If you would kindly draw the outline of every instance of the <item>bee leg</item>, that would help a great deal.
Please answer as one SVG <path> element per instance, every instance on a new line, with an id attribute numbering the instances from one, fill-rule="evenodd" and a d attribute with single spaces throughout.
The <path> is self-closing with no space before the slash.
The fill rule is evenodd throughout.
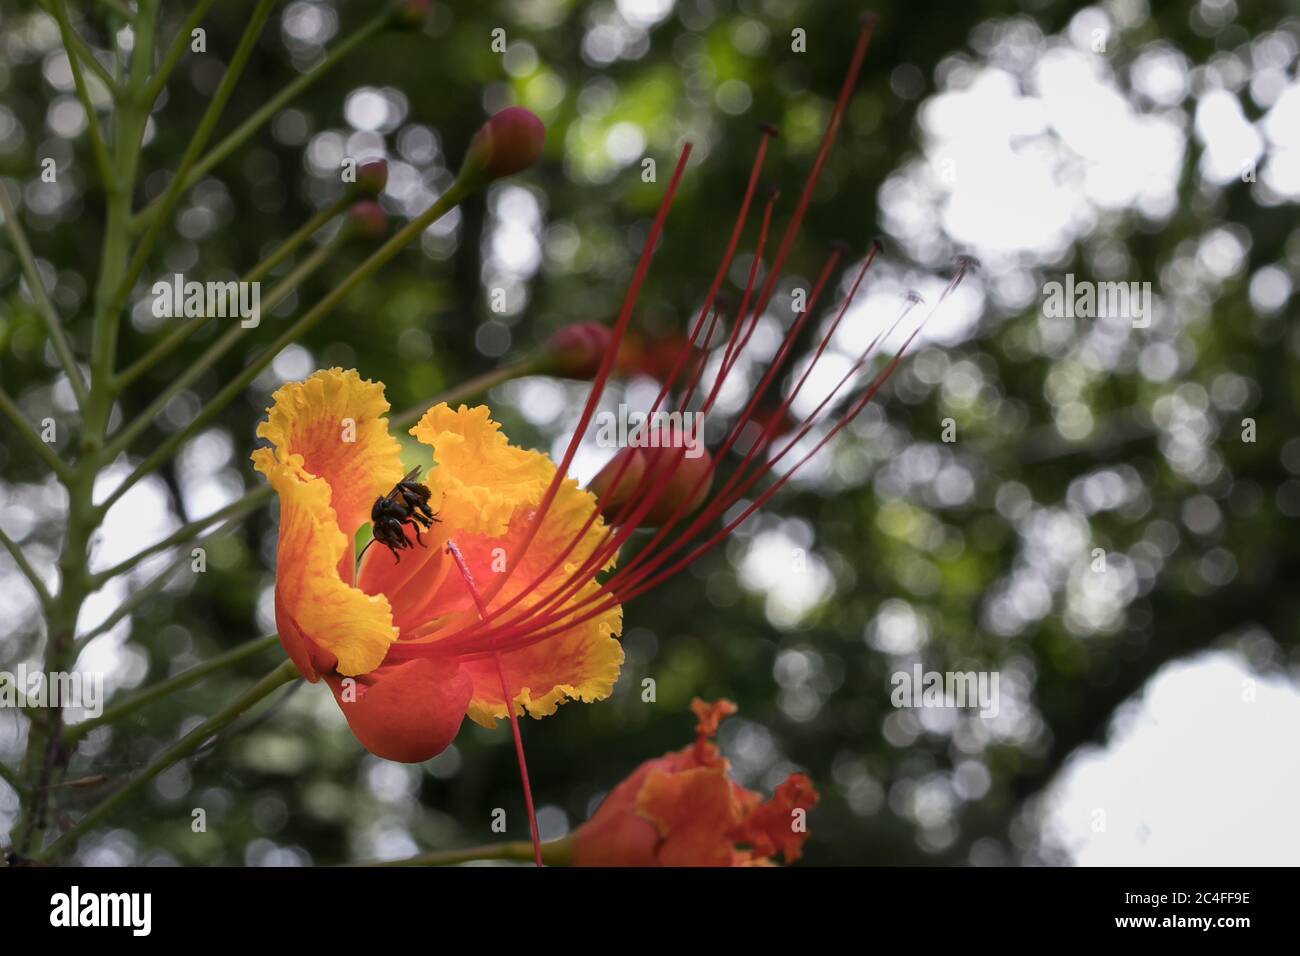
<path id="1" fill-rule="evenodd" d="M 418 542 L 421 547 L 426 547 L 420 535 L 420 524 L 416 521 L 411 521 L 410 524 L 413 529 Z"/>

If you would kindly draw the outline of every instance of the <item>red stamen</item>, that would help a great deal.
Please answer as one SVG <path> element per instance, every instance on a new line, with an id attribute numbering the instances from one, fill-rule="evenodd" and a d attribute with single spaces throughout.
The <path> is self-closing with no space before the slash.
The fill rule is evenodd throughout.
<path id="1" fill-rule="evenodd" d="M 748 180 L 743 200 L 727 246 L 686 346 L 679 355 L 663 385 L 651 409 L 651 415 L 658 409 L 694 350 L 705 321 L 709 317 L 709 326 L 704 340 L 706 345 L 711 342 L 715 326 L 720 317 L 717 311 L 710 312 L 739 243 L 761 172 L 770 139 L 777 134 L 771 126 L 764 126 Z M 598 499 L 598 504 L 568 545 L 528 586 L 522 589 L 512 598 L 487 615 L 487 622 L 514 608 L 525 595 L 533 592 L 555 571 L 583 539 L 601 511 L 603 497 Z M 566 473 L 575 445 L 585 431 L 586 416 L 575 430 L 565 461 L 557 470 L 556 479 L 561 478 Z M 616 525 L 625 521 L 623 513 L 637 496 L 633 496 L 620 510 L 618 519 L 609 523 L 602 539 L 593 550 L 593 554 L 607 542 Z M 543 508 L 539 506 L 532 530 L 515 556 L 516 560 L 522 556 L 545 515 Z M 669 203 L 685 158 L 684 154 L 669 190 L 661 204 L 659 222 Z M 620 465 L 610 486 L 609 493 L 618 486 L 631 463 L 630 456 Z M 588 401 L 588 407 L 603 389 L 605 380 L 599 373 Z M 644 262 L 652 251 L 656 237 L 652 233 L 641 256 Z M 644 511 L 648 511 L 662 493 L 661 487 L 645 505 Z M 635 289 L 630 289 L 625 304 L 625 313 L 629 302 L 635 299 Z M 611 348 L 607 362 L 612 368 L 612 357 L 617 351 L 616 345 Z M 466 629 L 446 637 L 447 641 L 468 633 Z M 607 550 L 609 557 L 621 546 L 621 542 Z M 771 205 L 769 201 L 764 227 L 770 217 Z M 696 381 L 703 368 L 701 361 L 695 375 Z M 500 581 L 494 591 L 498 591 L 505 582 Z M 595 566 L 604 566 L 607 557 Z M 530 608 L 525 614 L 533 613 L 538 609 Z M 639 278 L 634 277 L 634 283 L 639 284 Z M 621 313 L 620 322 L 625 318 Z"/>
<path id="2" fill-rule="evenodd" d="M 612 580 L 602 587 L 603 600 L 595 594 L 547 620 L 531 622 L 533 631 L 508 632 L 494 643 L 512 650 L 525 647 L 561 633 L 636 597 L 677 573 L 713 547 L 781 489 L 794 473 L 855 418 L 898 366 L 910 346 L 926 323 L 976 263 L 967 257 L 959 258 L 959 269 L 926 317 L 910 334 L 896 354 L 828 433 L 786 473 L 719 531 L 668 568 L 649 576 L 668 557 L 688 542 L 698 528 L 729 508 L 769 469 L 758 469 L 731 494 L 720 494 L 673 544 L 655 557 L 624 589 L 621 582 Z M 915 305 L 917 301 L 909 296 L 909 303 L 888 330 L 878 334 L 849 371 L 769 465 L 782 459 L 812 428 L 821 412 L 843 385 L 861 366 L 879 341 L 896 327 Z M 597 606 L 580 614 L 595 602 Z"/>
<path id="3" fill-rule="evenodd" d="M 780 194 L 778 190 L 773 189 L 770 193 L 766 204 L 752 263 L 733 329 L 733 340 L 729 342 L 718 375 L 719 383 L 729 372 L 732 365 L 751 337 L 758 318 L 756 313 L 748 324 L 748 330 L 737 348 L 735 344 L 739 331 L 746 325 L 745 319 L 755 286 L 756 279 L 765 246 L 774 206 Z M 714 390 L 703 410 L 707 413 L 717 392 L 716 384 Z"/>
<path id="4" fill-rule="evenodd" d="M 616 357 L 642 285 L 692 148 L 687 142 L 683 147 L 648 235 L 613 330 L 611 344 L 602 361 L 578 424 L 552 479 L 517 550 L 509 556 L 506 568 L 488 589 L 487 600 L 499 592 L 519 565 L 541 526 L 567 473 L 612 371 Z"/>
<path id="5" fill-rule="evenodd" d="M 543 867 L 539 835 L 530 783 L 521 736 L 513 700 L 510 693 L 500 653 L 494 653 L 504 701 L 512 731 L 534 852 L 535 866 Z M 462 577 L 481 618 L 486 616 L 487 610 L 476 587 L 471 573 L 458 547 L 449 539 L 446 544 L 446 550 L 452 557 Z"/>
<path id="6" fill-rule="evenodd" d="M 803 190 L 791 221 L 788 225 L 783 237 L 771 270 L 768 274 L 753 309 L 753 321 L 749 323 L 747 332 L 739 347 L 735 347 L 738 333 L 743 321 L 759 263 L 760 256 L 756 255 L 751 271 L 751 279 L 746 289 L 746 294 L 736 324 L 729 339 L 727 354 L 724 358 L 723 368 L 718 380 L 714 385 L 713 392 L 715 396 L 721 382 L 749 340 L 758 319 L 770 299 L 779 275 L 780 269 L 788 255 L 796 237 L 811 196 L 837 132 L 863 60 L 870 38 L 873 21 L 864 22 L 852 60 L 839 94 L 832 116 L 824 135 L 818 153 Z M 466 646 L 466 639 L 471 636 L 466 631 L 449 636 L 445 641 L 438 641 L 436 648 L 426 644 L 427 652 L 438 653 L 462 653 L 466 652 L 475 657 L 484 656 L 488 653 L 495 653 L 505 640 L 512 643 L 530 633 L 537 638 L 536 628 L 540 623 L 538 617 L 547 617 L 551 620 L 562 620 L 572 615 L 578 608 L 571 608 L 557 615 L 538 614 L 544 605 L 552 605 L 565 599 L 566 592 L 576 594 L 590 574 L 603 565 L 617 548 L 635 530 L 635 522 L 616 534 L 613 541 L 609 541 L 610 535 L 608 529 L 602 540 L 604 547 L 598 544 L 586 561 L 582 570 L 571 576 L 569 586 L 563 587 L 539 604 L 531 607 L 520 617 L 494 628 L 489 626 L 485 635 L 481 629 L 476 629 L 476 635 L 481 642 L 488 638 L 494 649 L 483 651 L 480 643 L 478 651 Z M 597 383 L 593 389 L 583 416 L 572 438 L 564 459 L 540 508 L 518 554 L 522 554 L 535 535 L 540 523 L 554 498 L 554 493 L 562 476 L 566 473 L 577 446 L 589 423 L 594 404 L 607 378 L 613 359 L 613 349 L 602 366 L 602 374 L 598 374 Z M 602 587 L 600 592 L 580 602 L 579 607 L 585 606 L 599 600 L 600 594 L 612 594 L 615 586 L 622 584 L 625 580 L 634 587 L 636 593 L 640 593 L 645 588 L 637 585 L 644 584 L 645 576 L 674 551 L 687 542 L 699 525 L 698 520 L 682 535 L 682 539 L 646 567 L 643 572 L 634 576 L 630 573 L 645 555 L 653 553 L 653 545 L 663 538 L 662 530 L 655 540 L 638 554 L 636 559 Z M 630 303 L 634 298 L 644 277 L 645 268 L 648 264 L 648 251 L 652 249 L 665 212 L 667 196 L 658 216 L 650 238 L 647 243 L 647 252 L 643 252 L 642 258 L 635 275 L 616 328 L 616 335 L 620 337 L 627 323 L 630 310 Z M 775 374 L 776 367 L 782 364 L 791 351 L 795 338 L 802 327 L 811 311 L 811 302 L 809 307 L 796 323 L 786 341 L 776 362 L 765 377 L 756 399 L 765 391 Z M 740 434 L 740 430 L 751 419 L 757 400 L 751 402 L 745 413 L 728 438 L 723 453 L 732 446 Z M 691 341 L 692 347 L 707 314 L 719 281 L 715 280 L 715 284 L 696 324 Z M 741 224 L 738 222 L 722 266 L 718 275 L 722 275 L 733 252 Z M 710 520 L 731 504 L 725 498 L 705 510 Z M 767 225 L 770 219 L 772 201 L 770 199 L 765 213 L 763 230 L 760 239 L 760 247 L 765 238 Z M 638 514 L 645 515 L 654 500 L 642 501 L 634 511 L 634 516 Z M 565 553 L 570 552 L 582 538 L 594 519 L 594 514 Z M 689 353 L 684 353 L 680 358 L 669 381 L 674 381 Z M 759 468 L 745 485 L 745 489 L 749 487 L 765 472 Z M 683 158 L 679 163 L 669 190 L 670 195 L 680 174 Z M 755 174 L 751 174 L 750 186 L 746 196 L 746 208 L 753 188 Z M 667 383 L 655 405 L 656 410 L 671 385 Z M 540 585 L 553 569 L 553 568 L 539 576 L 533 587 Z M 746 464 L 753 459 L 755 449 L 766 443 L 756 443 L 750 455 L 746 456 Z M 614 603 L 633 595 L 625 594 L 619 586 L 619 597 L 614 599 Z M 589 614 L 584 620 L 610 607 L 608 601 L 604 606 Z M 719 456 L 714 458 L 707 474 L 711 474 L 718 462 Z M 529 589 L 524 589 L 509 604 L 517 603 L 522 594 L 529 593 Z M 500 608 L 486 616 L 484 622 L 502 611 L 504 608 Z M 692 560 L 702 551 L 698 549 L 689 556 L 687 560 Z M 505 581 L 500 579 L 496 583 L 494 590 L 498 590 Z M 511 572 L 517 561 L 512 561 L 506 574 L 503 578 Z M 828 267 L 818 285 L 818 290 L 825 279 L 825 273 L 829 271 Z M 679 520 L 682 515 L 674 515 L 672 524 Z M 824 342 L 818 352 L 818 356 L 826 348 Z M 799 387 L 806 381 L 808 373 L 805 373 Z M 717 539 L 716 535 L 709 543 L 710 547 Z M 855 407 L 855 414 L 865 402 Z M 610 487 L 618 487 L 617 479 Z M 414 657 L 416 648 L 409 648 Z M 663 576 L 655 575 L 655 581 L 659 580 Z M 760 147 L 760 151 L 765 145 L 765 139 Z M 781 482 L 788 480 L 788 473 Z M 533 639 L 528 639 L 526 643 L 532 643 Z M 565 626 L 572 626 L 572 621 Z M 681 449 L 683 455 L 686 449 Z M 658 498 L 658 492 L 653 497 Z M 727 530 L 734 526 L 734 522 Z"/>

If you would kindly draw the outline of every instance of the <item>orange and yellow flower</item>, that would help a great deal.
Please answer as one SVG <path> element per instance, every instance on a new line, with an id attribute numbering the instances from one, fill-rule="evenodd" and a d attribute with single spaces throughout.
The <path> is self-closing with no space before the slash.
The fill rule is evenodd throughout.
<path id="1" fill-rule="evenodd" d="M 389 433 L 383 386 L 336 367 L 279 389 L 257 434 L 271 443 L 253 452 L 253 463 L 277 491 L 281 505 L 274 609 L 282 646 L 308 681 L 326 679 L 357 739 L 375 755 L 413 763 L 440 753 L 454 738 L 465 715 L 488 728 L 507 715 L 504 684 L 517 715 L 548 716 L 565 700 L 595 701 L 609 695 L 622 665 L 621 608 L 616 604 L 571 625 L 558 627 L 544 642 L 497 652 L 472 642 L 483 600 L 488 612 L 510 603 L 516 617 L 567 587 L 569 603 L 589 599 L 598 586 L 593 573 L 575 583 L 576 557 L 589 554 L 605 531 L 592 495 L 570 479 L 554 482 L 556 468 L 546 455 L 511 445 L 485 407 L 434 405 L 410 433 L 432 453 L 425 481 L 437 521 L 398 555 L 381 546 L 367 548 L 358 567 L 353 544 L 377 497 L 386 495 L 405 474 L 398 441 Z M 459 573 L 447 543 L 457 547 L 468 574 Z M 418 644 L 418 654 L 394 654 Z"/>
<path id="2" fill-rule="evenodd" d="M 807 775 L 793 774 L 764 802 L 760 794 L 741 787 L 729 775 L 729 764 L 712 741 L 721 720 L 737 711 L 735 705 L 725 699 L 710 704 L 698 699 L 691 704 L 698 720 L 694 745 L 645 762 L 609 793 L 590 820 L 575 831 L 568 841 L 570 863 L 579 866 L 734 866 L 773 865 L 778 853 L 787 864 L 798 860 L 807 837 L 806 816 L 819 798 Z"/>

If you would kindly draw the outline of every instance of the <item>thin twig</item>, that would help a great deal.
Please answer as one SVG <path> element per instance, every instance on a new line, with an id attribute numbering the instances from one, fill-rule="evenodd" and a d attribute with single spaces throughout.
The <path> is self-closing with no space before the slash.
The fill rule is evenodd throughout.
<path id="1" fill-rule="evenodd" d="M 43 441 L 35 429 L 28 421 L 16 402 L 0 388 L 0 412 L 12 422 L 18 434 L 22 436 L 38 457 L 62 481 L 66 482 L 69 472 L 68 466 L 64 463 L 47 443 Z"/>
<path id="2" fill-rule="evenodd" d="M 334 47 L 313 67 L 291 82 L 222 140 L 202 159 L 195 163 L 181 183 L 181 191 L 188 190 L 303 91 L 319 79 L 348 54 L 384 27 L 391 18 L 391 11 L 384 11 L 351 33 Z M 136 231 L 147 227 L 163 212 L 162 201 L 164 197 L 160 197 L 138 213 L 132 221 L 132 229 Z"/>
<path id="3" fill-rule="evenodd" d="M 83 738 L 98 727 L 113 723 L 126 717 L 175 692 L 193 685 L 212 673 L 243 661 L 278 644 L 278 635 L 271 634 L 244 643 L 222 654 L 151 686 L 124 701 L 106 709 L 97 717 L 66 727 L 64 731 L 64 742 L 71 744 Z"/>
<path id="4" fill-rule="evenodd" d="M 65 334 L 58 314 L 45 289 L 31 249 L 9 196 L 6 187 L 0 182 L 0 212 L 4 215 L 5 226 L 27 282 L 34 303 L 46 327 L 56 354 L 68 378 L 79 406 L 84 406 L 87 396 L 87 387 Z"/>
<path id="5" fill-rule="evenodd" d="M 301 678 L 293 661 L 285 660 L 234 702 L 219 711 L 166 750 L 147 767 L 117 791 L 89 811 L 69 830 L 35 855 L 41 859 L 48 859 L 72 848 L 85 833 L 108 818 L 126 803 L 139 794 L 146 785 L 171 766 L 189 756 L 211 737 L 284 684 Z"/>
<path id="6" fill-rule="evenodd" d="M 53 598 L 40 577 L 23 552 L 22 547 L 10 538 L 7 533 L 0 529 L 0 543 L 9 553 L 19 569 L 28 580 L 36 593 L 42 608 L 48 610 L 53 602 Z"/>
<path id="7" fill-rule="evenodd" d="M 68 17 L 65 0 L 53 0 L 53 14 L 58 24 L 73 78 L 75 88 L 87 120 L 87 128 L 100 177 L 105 189 L 111 191 L 115 184 L 114 172 L 100 126 L 97 111 L 89 93 L 81 66 L 81 58 L 77 53 L 75 36 Z"/>

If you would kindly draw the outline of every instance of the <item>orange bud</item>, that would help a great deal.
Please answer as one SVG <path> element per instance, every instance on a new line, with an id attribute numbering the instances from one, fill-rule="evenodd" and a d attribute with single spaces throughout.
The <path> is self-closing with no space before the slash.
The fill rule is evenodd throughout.
<path id="1" fill-rule="evenodd" d="M 388 178 L 388 167 L 386 161 L 382 159 L 375 159 L 364 162 L 357 167 L 355 188 L 361 195 L 371 198 L 377 197 L 385 188 Z"/>
<path id="2" fill-rule="evenodd" d="M 348 219 L 353 235 L 366 239 L 376 239 L 381 237 L 387 232 L 388 224 L 388 219 L 386 214 L 379 205 L 367 200 L 355 203 L 349 210 Z"/>
<path id="3" fill-rule="evenodd" d="M 508 107 L 493 115 L 476 133 L 472 139 L 459 176 L 490 181 L 517 173 L 535 164 L 541 156 L 545 138 L 545 127 L 536 115 L 523 107 Z"/>
<path id="4" fill-rule="evenodd" d="M 539 369 L 542 373 L 589 381 L 594 378 L 605 355 L 612 346 L 613 336 L 608 326 L 593 322 L 570 324 L 558 330 L 550 337 Z"/>
<path id="5" fill-rule="evenodd" d="M 667 522 L 675 514 L 688 514 L 699 508 L 706 500 L 712 484 L 711 457 L 703 445 L 699 435 L 684 435 L 677 427 L 653 429 L 641 437 L 638 447 L 623 448 L 592 480 L 587 487 L 600 498 L 602 514 L 613 522 L 622 510 L 624 520 L 628 519 L 645 498 L 658 492 L 658 496 L 638 524 L 642 527 L 657 527 Z"/>

